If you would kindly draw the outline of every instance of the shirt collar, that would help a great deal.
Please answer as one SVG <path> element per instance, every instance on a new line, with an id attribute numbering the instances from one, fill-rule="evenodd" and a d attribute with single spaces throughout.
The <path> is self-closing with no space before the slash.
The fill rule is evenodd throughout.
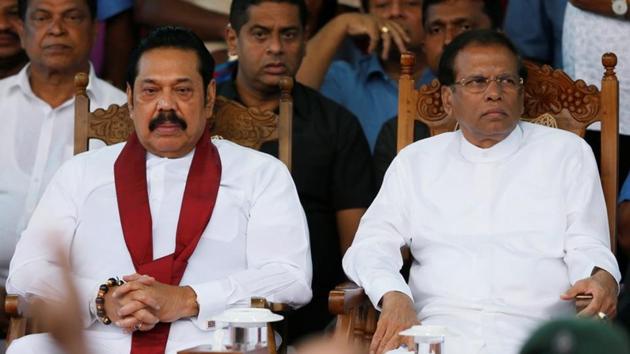
<path id="1" fill-rule="evenodd" d="M 359 59 L 359 66 L 363 67 L 359 72 L 360 77 L 363 82 L 366 82 L 374 75 L 380 76 L 386 80 L 390 80 L 389 76 L 386 74 L 378 57 L 375 53 L 370 55 L 365 55 Z"/>
<path id="2" fill-rule="evenodd" d="M 465 159 L 471 162 L 478 163 L 488 163 L 497 162 L 506 158 L 512 155 L 520 148 L 523 138 L 523 131 L 520 122 L 507 137 L 503 140 L 491 147 L 486 149 L 478 147 L 472 144 L 465 138 L 460 130 L 457 132 L 460 143 L 460 152 Z"/>
<path id="3" fill-rule="evenodd" d="M 372 76 L 379 76 L 393 85 L 398 89 L 398 82 L 390 78 L 385 71 L 380 60 L 376 54 L 365 55 L 358 60 L 358 65 L 362 67 L 362 70 L 359 70 L 359 75 L 361 82 L 366 83 Z M 418 89 L 423 85 L 430 83 L 436 77 L 427 66 L 415 81 L 415 88 Z"/>
<path id="4" fill-rule="evenodd" d="M 306 92 L 307 88 L 294 80 L 294 84 L 292 93 L 293 103 L 293 108 L 296 115 L 302 117 L 308 117 L 309 110 Z M 217 92 L 217 94 L 231 100 L 233 100 L 243 104 L 242 100 L 241 100 L 235 85 L 235 74 L 233 80 L 225 81 L 225 82 L 219 85 Z"/>
<path id="5" fill-rule="evenodd" d="M 10 87 L 12 88 L 19 88 L 26 96 L 36 97 L 31 88 L 29 79 L 29 75 L 28 71 L 30 67 L 31 63 L 27 63 L 17 74 L 13 76 L 14 80 Z M 88 85 L 86 89 L 88 95 L 91 100 L 95 100 L 95 96 L 94 92 L 95 88 L 94 86 L 97 79 L 92 63 L 89 63 L 89 81 Z"/>

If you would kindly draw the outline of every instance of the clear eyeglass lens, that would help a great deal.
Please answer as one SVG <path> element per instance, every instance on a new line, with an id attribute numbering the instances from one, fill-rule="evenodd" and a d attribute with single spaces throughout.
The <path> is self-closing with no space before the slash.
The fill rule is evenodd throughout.
<path id="1" fill-rule="evenodd" d="M 517 89 L 522 83 L 522 79 L 511 75 L 506 76 L 499 76 L 494 78 L 478 77 L 473 77 L 464 79 L 459 82 L 463 87 L 471 92 L 477 93 L 485 91 L 488 87 L 492 81 L 496 82 L 499 87 L 504 90 L 513 91 Z"/>

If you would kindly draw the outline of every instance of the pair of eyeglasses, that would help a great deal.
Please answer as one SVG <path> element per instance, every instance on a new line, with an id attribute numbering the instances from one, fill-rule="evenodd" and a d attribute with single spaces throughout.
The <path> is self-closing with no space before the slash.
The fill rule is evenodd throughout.
<path id="1" fill-rule="evenodd" d="M 471 93 L 481 93 L 486 91 L 491 82 L 495 82 L 503 90 L 509 92 L 517 91 L 523 84 L 523 79 L 524 78 L 512 75 L 501 75 L 494 78 L 489 78 L 481 76 L 475 76 L 464 78 L 455 82 L 454 84 L 460 85 L 467 91 Z"/>

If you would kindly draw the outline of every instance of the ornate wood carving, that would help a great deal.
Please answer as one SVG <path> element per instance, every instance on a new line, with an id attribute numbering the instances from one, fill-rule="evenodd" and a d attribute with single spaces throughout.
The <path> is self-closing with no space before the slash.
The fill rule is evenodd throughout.
<path id="1" fill-rule="evenodd" d="M 560 70 L 554 70 L 549 65 L 540 66 L 525 61 L 529 76 L 526 82 L 524 90 L 525 108 L 524 117 L 529 118 L 537 117 L 545 113 L 554 115 L 560 128 L 572 131 L 577 134 L 583 136 L 586 126 L 597 120 L 601 105 L 599 91 L 594 85 L 588 85 L 582 80 L 573 81 L 567 74 Z"/>
<path id="2" fill-rule="evenodd" d="M 432 135 L 436 135 L 444 132 L 456 130 L 456 122 L 453 118 L 448 116 L 443 107 L 441 97 L 441 85 L 437 79 L 434 79 L 433 81 L 426 85 L 421 86 L 417 92 L 418 97 L 416 107 L 416 114 L 415 119 L 425 123 L 429 128 Z"/>
<path id="3" fill-rule="evenodd" d="M 273 111 L 261 111 L 256 108 L 248 108 L 234 101 L 229 100 L 221 96 L 218 96 L 215 103 L 214 115 L 211 126 L 211 131 L 213 135 L 217 135 L 241 145 L 249 147 L 258 150 L 264 142 L 278 140 L 278 135 L 277 127 L 278 121 L 278 117 Z"/>
<path id="4" fill-rule="evenodd" d="M 583 136 L 587 126 L 599 119 L 598 115 L 601 105 L 599 91 L 594 85 L 588 85 L 582 80 L 574 81 L 561 70 L 555 70 L 546 65 L 542 67 L 530 62 L 524 62 L 529 74 L 524 89 L 524 120 L 536 123 L 562 128 Z M 447 115 L 442 106 L 441 95 L 441 85 L 436 79 L 417 90 L 416 119 L 423 122 L 429 126 L 432 135 L 454 130 L 456 126 L 455 121 Z M 554 117 L 555 122 L 549 121 L 549 114 Z M 542 121 L 538 118 L 547 114 Z"/>
<path id="5" fill-rule="evenodd" d="M 552 115 L 548 113 L 545 113 L 535 118 L 525 118 L 527 117 L 520 118 L 524 121 L 545 126 L 554 128 L 558 128 L 558 123 L 556 118 Z"/>
<path id="6" fill-rule="evenodd" d="M 98 139 L 103 141 L 108 145 L 119 143 L 125 141 L 134 129 L 133 121 L 130 119 L 127 103 L 121 106 L 115 105 L 111 105 L 106 109 L 98 109 L 91 113 L 91 116 L 89 120 L 89 128 L 88 137 Z"/>

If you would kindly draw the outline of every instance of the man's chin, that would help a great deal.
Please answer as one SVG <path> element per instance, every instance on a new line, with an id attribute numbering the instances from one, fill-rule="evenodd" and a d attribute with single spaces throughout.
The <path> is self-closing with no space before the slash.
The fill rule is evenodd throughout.
<path id="1" fill-rule="evenodd" d="M 9 58 L 14 57 L 21 53 L 22 50 L 18 42 L 18 46 L 8 46 L 0 47 L 0 60 Z"/>
<path id="2" fill-rule="evenodd" d="M 159 139 L 161 140 L 146 145 L 145 147 L 148 151 L 157 156 L 163 157 L 174 158 L 181 157 L 187 154 L 191 149 L 184 144 L 180 141 L 171 141 L 164 139 Z"/>

